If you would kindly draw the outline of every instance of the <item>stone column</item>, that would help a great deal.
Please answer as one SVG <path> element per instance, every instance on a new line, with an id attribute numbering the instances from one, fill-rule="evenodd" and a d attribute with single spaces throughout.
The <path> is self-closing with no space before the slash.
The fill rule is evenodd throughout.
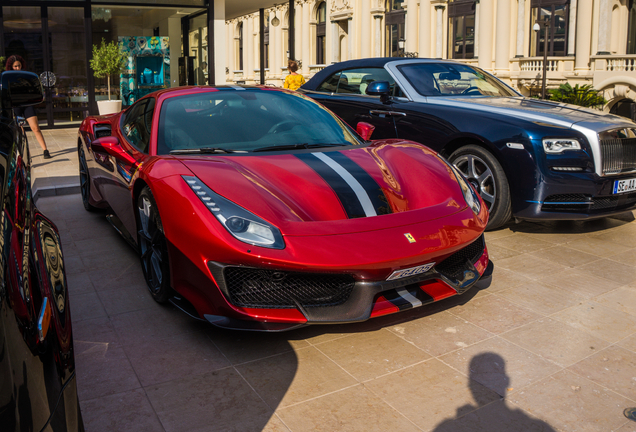
<path id="1" fill-rule="evenodd" d="M 488 71 L 492 70 L 492 41 L 494 26 L 490 25 L 482 25 L 479 29 L 478 37 L 480 41 L 479 54 L 479 59 L 478 64 L 480 68 Z M 491 22 L 494 15 L 494 9 L 493 4 L 494 0 L 481 0 L 479 14 L 480 18 L 480 22 L 485 23 Z"/>
<path id="2" fill-rule="evenodd" d="M 524 49 L 526 45 L 525 40 L 525 0 L 518 0 L 517 17 L 517 25 L 516 48 L 516 53 L 515 57 L 524 57 Z"/>
<path id="3" fill-rule="evenodd" d="M 406 25 L 405 32 L 405 52 L 417 52 L 418 36 L 418 29 L 417 20 L 418 22 L 417 0 L 407 0 L 406 20 L 405 25 Z"/>
<path id="4" fill-rule="evenodd" d="M 570 0 L 569 17 L 568 31 L 567 56 L 575 56 L 576 33 L 577 21 L 576 23 L 577 11 L 577 0 Z"/>
<path id="5" fill-rule="evenodd" d="M 337 21 L 332 21 L 332 26 L 331 24 L 332 30 L 332 63 L 335 63 L 339 61 L 340 53 L 340 44 L 339 25 Z"/>
<path id="6" fill-rule="evenodd" d="M 419 47 L 418 52 L 420 57 L 431 57 L 431 30 L 430 26 L 431 18 L 431 7 L 430 0 L 420 0 L 419 28 Z"/>
<path id="7" fill-rule="evenodd" d="M 279 41 L 279 37 L 278 36 L 281 25 L 279 24 L 276 28 L 272 24 L 272 20 L 277 17 L 277 13 L 276 9 L 270 10 L 269 20 L 270 18 L 269 43 L 269 77 L 273 79 L 277 78 L 279 74 L 279 69 L 281 65 L 278 58 L 279 54 L 279 49 L 278 45 Z"/>
<path id="8" fill-rule="evenodd" d="M 497 32 L 495 58 L 495 71 L 500 72 L 509 71 L 510 67 L 510 41 L 511 37 L 510 32 L 510 1 L 497 1 L 497 7 L 496 30 Z"/>
<path id="9" fill-rule="evenodd" d="M 348 47 L 347 60 L 354 59 L 354 52 L 355 44 L 354 46 L 355 38 L 355 27 L 353 17 L 349 17 L 347 21 L 347 49 Z"/>
<path id="10" fill-rule="evenodd" d="M 382 56 L 382 21 L 383 15 L 374 15 L 375 28 L 374 35 L 374 57 L 378 58 Z"/>
<path id="11" fill-rule="evenodd" d="M 306 75 L 309 71 L 309 65 L 312 64 L 312 54 L 310 51 L 310 30 L 311 28 L 309 24 L 310 18 L 310 4 L 306 1 L 302 3 L 302 24 L 301 29 L 302 34 L 301 39 L 301 51 L 300 56 L 296 56 L 302 60 L 302 68 L 301 73 Z"/>
<path id="12" fill-rule="evenodd" d="M 480 0 L 476 0 L 475 5 L 475 14 L 474 47 L 474 59 L 478 59 L 479 55 L 480 25 Z"/>
<path id="13" fill-rule="evenodd" d="M 227 82 L 232 82 L 234 74 L 235 66 L 235 56 L 237 41 L 236 43 L 235 37 L 236 25 L 237 25 L 236 21 L 232 20 L 231 22 L 230 20 L 226 26 L 227 48 L 228 46 L 227 55 L 227 65 L 229 70 L 229 74 L 225 75 Z M 217 77 L 217 81 L 220 81 Z"/>
<path id="14" fill-rule="evenodd" d="M 254 61 L 255 57 L 254 36 L 255 33 L 254 28 L 254 20 L 253 15 L 249 15 L 245 21 L 243 34 L 244 40 L 243 39 L 244 54 L 243 58 L 244 62 L 243 79 L 246 81 L 254 79 Z"/>
<path id="15" fill-rule="evenodd" d="M 579 74 L 585 74 L 589 69 L 591 42 L 592 14 L 593 0 L 578 0 L 577 11 L 577 32 L 575 52 L 575 71 Z"/>
<path id="16" fill-rule="evenodd" d="M 361 22 L 360 34 L 361 38 L 360 43 L 360 52 L 362 58 L 367 58 L 372 56 L 372 28 L 371 30 L 372 18 L 370 11 L 370 1 L 364 1 L 361 3 L 360 24 Z"/>
<path id="17" fill-rule="evenodd" d="M 443 14 L 445 7 L 444 5 L 435 5 L 436 15 L 436 58 L 442 58 L 443 54 L 443 45 L 444 41 L 443 36 Z"/>
<path id="18" fill-rule="evenodd" d="M 610 0 L 600 0 L 599 26 L 598 45 L 598 50 L 597 55 L 606 55 L 610 54 L 611 29 L 612 21 Z"/>

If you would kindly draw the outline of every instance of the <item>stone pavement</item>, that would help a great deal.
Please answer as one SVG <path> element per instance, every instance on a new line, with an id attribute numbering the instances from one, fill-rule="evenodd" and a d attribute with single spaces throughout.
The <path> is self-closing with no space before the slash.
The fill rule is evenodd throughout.
<path id="1" fill-rule="evenodd" d="M 285 333 L 269 334 L 226 331 L 192 320 L 171 306 L 157 305 L 147 292 L 137 256 L 100 213 L 85 212 L 78 194 L 62 195 L 77 186 L 76 138 L 73 130 L 45 131 L 54 158 L 46 162 L 32 140 L 34 179 L 59 194 L 41 193 L 37 206 L 58 225 L 62 237 L 73 322 L 80 403 L 87 431 L 491 431 L 607 431 L 636 432 L 636 423 L 625 418 L 622 411 L 636 405 L 636 224 L 633 213 L 591 222 L 516 223 L 485 235 L 496 268 L 491 287 L 402 313 L 349 325 L 313 326 Z"/>

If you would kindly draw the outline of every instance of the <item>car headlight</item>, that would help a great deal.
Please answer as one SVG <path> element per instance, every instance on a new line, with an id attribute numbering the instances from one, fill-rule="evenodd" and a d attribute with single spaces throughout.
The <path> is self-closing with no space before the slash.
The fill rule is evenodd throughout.
<path id="1" fill-rule="evenodd" d="M 279 230 L 275 227 L 252 213 L 214 192 L 201 181 L 197 177 L 184 175 L 183 178 L 193 191 L 216 218 L 234 237 L 243 242 L 258 246 L 276 249 L 285 249 L 285 244 L 283 238 Z"/>
<path id="2" fill-rule="evenodd" d="M 438 154 L 438 157 L 448 165 L 454 173 L 457 180 L 463 193 L 466 204 L 472 209 L 475 215 L 478 215 L 481 209 L 481 202 L 477 194 L 474 189 L 469 183 L 463 174 L 453 165 L 444 158 Z"/>
<path id="3" fill-rule="evenodd" d="M 568 150 L 581 150 L 581 145 L 577 139 L 563 139 L 543 139 L 543 147 L 545 152 L 551 154 L 556 154 L 561 153 Z"/>

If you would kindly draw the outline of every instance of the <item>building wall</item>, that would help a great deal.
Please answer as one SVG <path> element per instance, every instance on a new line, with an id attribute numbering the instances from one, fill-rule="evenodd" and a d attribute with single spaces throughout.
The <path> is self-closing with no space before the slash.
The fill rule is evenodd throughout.
<path id="1" fill-rule="evenodd" d="M 572 84 L 590 84 L 602 92 L 609 103 L 603 108 L 608 112 L 616 102 L 625 99 L 636 100 L 636 55 L 626 55 L 628 27 L 628 0 L 569 0 L 570 15 L 567 38 L 568 46 L 566 56 L 547 57 L 547 89 L 553 89 L 566 82 Z M 317 9 L 322 0 L 295 0 L 296 58 L 302 62 L 301 73 L 308 79 L 328 64 L 349 59 L 386 56 L 386 23 L 385 0 L 326 0 L 327 8 L 326 33 L 326 64 L 316 64 L 316 37 Z M 475 58 L 460 61 L 478 66 L 492 73 L 525 95 L 540 94 L 543 63 L 543 56 L 530 57 L 533 34 L 531 19 L 531 0 L 479 0 L 475 5 Z M 405 0 L 405 32 L 404 51 L 422 57 L 449 58 L 449 0 Z M 227 82 L 255 83 L 259 81 L 259 15 L 256 13 L 225 21 Z M 265 10 L 270 17 L 269 38 L 269 67 L 266 71 L 266 83 L 281 86 L 286 74 L 287 50 L 288 2 Z M 243 22 L 243 70 L 238 71 L 238 24 Z M 277 27 L 273 25 L 274 16 L 280 21 Z"/>

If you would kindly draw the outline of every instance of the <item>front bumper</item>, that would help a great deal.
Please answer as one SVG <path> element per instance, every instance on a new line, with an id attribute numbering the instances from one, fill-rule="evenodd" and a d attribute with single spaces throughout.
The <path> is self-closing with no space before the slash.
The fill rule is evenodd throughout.
<path id="1" fill-rule="evenodd" d="M 451 255 L 426 272 L 401 279 L 376 281 L 352 281 L 347 285 L 346 275 L 336 275 L 343 277 L 342 288 L 333 287 L 333 295 L 326 291 L 317 294 L 315 290 L 307 290 L 307 281 L 302 287 L 282 286 L 281 280 L 298 276 L 292 285 L 304 283 L 302 277 L 321 276 L 317 274 L 290 273 L 244 267 L 227 266 L 213 262 L 207 263 L 211 272 L 229 304 L 238 312 L 245 315 L 243 319 L 229 316 L 203 315 L 209 322 L 219 327 L 259 331 L 279 331 L 288 330 L 308 324 L 343 323 L 364 321 L 372 317 L 384 315 L 428 304 L 452 296 L 462 294 L 478 283 L 483 289 L 489 285 L 494 266 L 489 259 L 482 235 L 473 243 Z M 249 274 L 238 282 L 232 276 L 228 279 L 227 275 L 238 271 Z M 276 315 L 286 318 L 287 322 L 277 322 Z M 333 279 L 334 275 L 324 274 L 323 279 Z M 268 315 L 269 319 L 251 320 Z M 297 319 L 290 319 L 295 312 Z M 278 275 L 278 282 L 272 279 Z"/>
<path id="2" fill-rule="evenodd" d="M 550 178 L 546 178 L 536 190 L 534 198 L 526 200 L 524 208 L 515 212 L 514 216 L 520 219 L 535 220 L 583 220 L 611 216 L 636 209 L 636 191 L 617 194 L 613 194 L 615 181 L 636 178 L 636 173 L 625 174 L 613 176 L 601 177 L 595 174 L 567 174 L 555 175 L 551 173 Z"/>

